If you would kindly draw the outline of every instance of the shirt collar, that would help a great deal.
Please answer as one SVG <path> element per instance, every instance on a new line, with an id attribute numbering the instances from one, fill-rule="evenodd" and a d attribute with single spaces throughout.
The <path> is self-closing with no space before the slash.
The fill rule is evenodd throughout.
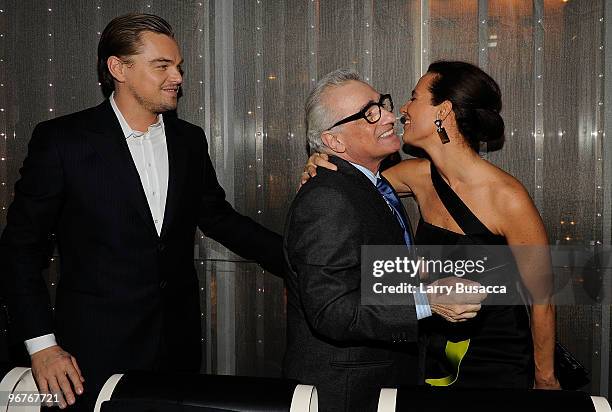
<path id="1" fill-rule="evenodd" d="M 371 171 L 365 167 L 361 165 L 355 163 L 349 162 L 350 163 L 359 170 L 375 185 L 377 184 L 377 180 L 381 177 L 379 171 L 375 172 L 377 173 L 375 174 Z"/>
<path id="2" fill-rule="evenodd" d="M 123 115 L 116 104 L 114 97 L 114 93 L 113 91 L 109 99 L 112 108 L 119 122 L 125 138 L 127 139 L 133 136 L 140 136 L 144 134 L 143 132 L 133 130 L 129 125 L 125 119 Z M 159 114 L 157 122 L 149 126 L 149 130 L 153 128 L 163 127 L 164 126 L 162 114 Z"/>

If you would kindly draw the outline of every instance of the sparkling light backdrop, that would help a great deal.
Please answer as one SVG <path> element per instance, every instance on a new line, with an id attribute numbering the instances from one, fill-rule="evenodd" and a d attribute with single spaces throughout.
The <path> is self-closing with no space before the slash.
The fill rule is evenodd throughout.
<path id="1" fill-rule="evenodd" d="M 309 89 L 324 73 L 339 67 L 354 67 L 380 91 L 392 94 L 397 106 L 407 100 L 414 85 L 429 63 L 437 59 L 459 59 L 479 64 L 497 80 L 502 88 L 507 135 L 504 149 L 482 155 L 519 178 L 531 193 L 544 219 L 552 244 L 610 245 L 611 221 L 612 144 L 606 134 L 612 122 L 611 82 L 605 80 L 612 75 L 612 0 L 327 0 L 209 0 L 193 1 L 129 0 L 0 0 L 0 231 L 5 223 L 6 212 L 34 124 L 97 104 L 102 99 L 95 72 L 96 46 L 102 28 L 115 16 L 132 11 L 149 12 L 163 16 L 174 26 L 185 60 L 184 94 L 179 107 L 179 116 L 204 128 L 209 139 L 211 156 L 228 197 L 239 211 L 280 232 L 306 156 L 302 108 Z M 199 235 L 194 244 L 194 254 L 201 278 L 204 372 L 279 376 L 286 335 L 283 282 Z M 609 372 L 610 307 L 562 307 L 559 311 L 559 338 L 593 371 L 590 392 L 607 394 L 610 385 Z M 59 275 L 57 257 L 52 258 L 47 276 L 52 294 Z M 0 362 L 6 331 L 0 322 Z M 417 214 L 412 202 L 406 201 L 413 217 Z"/>

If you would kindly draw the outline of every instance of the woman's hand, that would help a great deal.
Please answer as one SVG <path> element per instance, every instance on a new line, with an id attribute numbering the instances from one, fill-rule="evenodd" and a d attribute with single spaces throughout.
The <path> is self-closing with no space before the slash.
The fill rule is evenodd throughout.
<path id="1" fill-rule="evenodd" d="M 298 189 L 308 181 L 312 177 L 316 176 L 317 172 L 316 171 L 317 167 L 322 167 L 327 169 L 337 171 L 337 166 L 330 162 L 327 154 L 315 153 L 310 156 L 304 168 L 304 172 L 302 172 Z"/>
<path id="2" fill-rule="evenodd" d="M 540 376 L 536 373 L 534 389 L 561 390 L 561 386 L 557 378 L 553 374 L 546 377 Z"/>

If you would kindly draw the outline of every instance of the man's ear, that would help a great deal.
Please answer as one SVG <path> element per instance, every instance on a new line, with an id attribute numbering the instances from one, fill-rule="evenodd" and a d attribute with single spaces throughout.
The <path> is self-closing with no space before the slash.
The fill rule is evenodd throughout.
<path id="1" fill-rule="evenodd" d="M 324 144 L 335 153 L 343 153 L 347 150 L 344 144 L 338 137 L 338 136 L 328 131 L 326 131 L 321 134 L 321 138 Z"/>
<path id="2" fill-rule="evenodd" d="M 110 56 L 107 60 L 107 66 L 110 73 L 116 81 L 121 82 L 121 83 L 125 81 L 125 73 L 124 73 L 126 66 L 123 61 L 119 58 L 115 56 Z"/>

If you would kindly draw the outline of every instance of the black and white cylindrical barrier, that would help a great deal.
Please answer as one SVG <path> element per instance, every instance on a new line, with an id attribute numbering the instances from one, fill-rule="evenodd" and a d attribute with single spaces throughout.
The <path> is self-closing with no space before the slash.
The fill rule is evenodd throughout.
<path id="1" fill-rule="evenodd" d="M 290 408 L 290 412 L 318 412 L 318 396 L 317 391 L 315 386 L 309 385 L 298 384 L 295 388 L 293 394 Z"/>
<path id="2" fill-rule="evenodd" d="M 110 400 L 114 390 L 120 380 L 123 376 L 123 374 L 114 374 L 106 381 L 101 390 L 97 398 L 94 409 L 94 412 L 100 412 L 102 403 Z"/>
<path id="3" fill-rule="evenodd" d="M 380 392 L 378 406 L 377 412 L 391 412 L 396 410 L 396 406 L 397 388 L 383 388 Z"/>
<path id="4" fill-rule="evenodd" d="M 575 391 L 534 390 L 472 389 L 435 388 L 383 388 L 380 393 L 377 412 L 400 412 L 420 410 L 426 410 L 430 412 L 491 412 L 542 411 L 546 410 L 555 411 L 567 410 L 585 412 L 612 412 L 610 405 L 605 397 L 591 396 L 583 392 Z"/>
<path id="5" fill-rule="evenodd" d="M 595 409 L 596 412 L 612 412 L 612 409 L 607 399 L 603 397 L 591 396 L 591 399 L 594 405 Z"/>
<path id="6" fill-rule="evenodd" d="M 278 411 L 303 412 L 318 412 L 318 398 L 315 386 L 301 385 L 297 381 L 282 379 L 209 375 L 132 372 L 124 375 L 113 375 L 104 385 L 97 399 L 94 412 L 179 411 L 185 406 L 189 406 L 189 410 L 240 411 L 259 411 L 274 412 Z"/>
<path id="7" fill-rule="evenodd" d="M 0 381 L 0 412 L 39 412 L 41 398 L 30 368 L 21 367 L 17 367 L 10 370 Z"/>

